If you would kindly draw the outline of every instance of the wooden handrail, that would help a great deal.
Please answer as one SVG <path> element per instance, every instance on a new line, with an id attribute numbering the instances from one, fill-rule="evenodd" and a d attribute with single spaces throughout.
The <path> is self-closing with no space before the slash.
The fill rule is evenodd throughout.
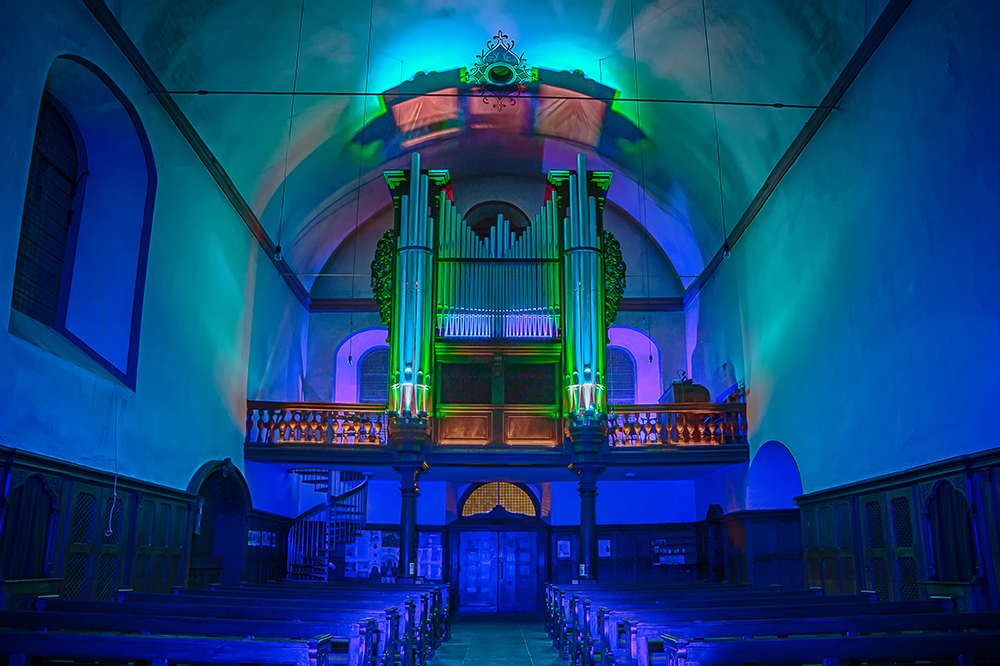
<path id="1" fill-rule="evenodd" d="M 608 424 L 608 443 L 611 448 L 650 447 L 715 446 L 721 445 L 745 444 L 747 440 L 746 403 L 675 403 L 648 405 L 609 405 Z"/>
<path id="2" fill-rule="evenodd" d="M 385 404 L 254 401 L 247 402 L 246 444 L 360 448 L 367 449 L 386 447 L 388 416 Z M 670 404 L 652 404 L 610 405 L 608 415 L 608 443 L 611 448 L 637 447 L 663 447 L 745 445 L 747 441 L 746 403 L 674 403 Z M 445 407 L 449 417 L 487 410 L 498 410 L 511 413 L 534 414 L 553 408 L 545 405 L 457 405 Z"/>
<path id="3" fill-rule="evenodd" d="M 383 403 L 337 403 L 315 402 L 292 402 L 247 400 L 248 409 L 274 409 L 278 408 L 291 409 L 305 409 L 373 412 L 386 411 L 387 405 Z"/>
<path id="4" fill-rule="evenodd" d="M 613 404 L 608 406 L 609 415 L 620 413 L 736 413 L 746 414 L 746 403 L 666 403 L 664 404 Z"/>
<path id="5" fill-rule="evenodd" d="M 248 401 L 245 444 L 282 444 L 358 447 L 363 448 L 382 447 L 386 445 L 387 416 L 384 405 L 372 404 Z"/>

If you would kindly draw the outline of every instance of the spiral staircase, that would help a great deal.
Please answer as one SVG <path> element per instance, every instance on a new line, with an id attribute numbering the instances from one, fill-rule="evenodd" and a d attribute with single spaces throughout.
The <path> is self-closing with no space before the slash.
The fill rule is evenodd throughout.
<path id="1" fill-rule="evenodd" d="M 369 476 L 359 472 L 326 469 L 296 468 L 288 471 L 299 476 L 303 484 L 311 485 L 316 492 L 325 494 L 327 499 L 297 517 L 290 529 L 288 539 L 287 579 L 291 581 L 327 582 L 331 571 L 330 558 L 337 545 L 349 543 L 357 537 L 366 526 L 367 500 Z"/>

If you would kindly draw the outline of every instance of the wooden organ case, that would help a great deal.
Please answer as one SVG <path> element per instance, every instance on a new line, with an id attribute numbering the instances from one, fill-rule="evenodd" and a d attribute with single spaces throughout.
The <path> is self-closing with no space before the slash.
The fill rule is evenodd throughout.
<path id="1" fill-rule="evenodd" d="M 549 171 L 546 197 L 526 227 L 515 225 L 501 214 L 487 229 L 480 224 L 475 231 L 455 207 L 447 170 L 420 170 L 420 154 L 413 154 L 410 169 L 384 173 L 395 203 L 395 226 L 381 241 L 373 266 L 373 287 L 390 331 L 390 411 L 405 416 L 434 416 L 436 446 L 465 448 L 556 447 L 563 443 L 563 418 L 578 415 L 592 417 L 605 411 L 604 353 L 606 345 L 603 204 L 611 173 L 586 171 L 586 158 L 580 154 L 575 171 Z"/>

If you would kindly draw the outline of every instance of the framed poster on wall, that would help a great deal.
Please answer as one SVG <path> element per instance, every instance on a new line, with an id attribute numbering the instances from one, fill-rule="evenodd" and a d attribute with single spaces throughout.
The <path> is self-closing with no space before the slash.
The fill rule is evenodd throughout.
<path id="1" fill-rule="evenodd" d="M 557 559 L 571 559 L 571 542 L 568 540 L 557 540 Z"/>

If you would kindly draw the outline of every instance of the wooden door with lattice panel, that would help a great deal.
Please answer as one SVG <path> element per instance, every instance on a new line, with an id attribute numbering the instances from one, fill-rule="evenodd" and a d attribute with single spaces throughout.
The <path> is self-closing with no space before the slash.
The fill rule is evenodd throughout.
<path id="1" fill-rule="evenodd" d="M 876 592 L 880 601 L 913 601 L 919 598 L 918 582 L 921 578 L 916 512 L 916 502 L 911 487 L 863 495 L 859 499 L 862 532 L 860 541 L 864 558 L 864 576 L 865 588 Z"/>
<path id="2" fill-rule="evenodd" d="M 112 600 L 115 590 L 125 587 L 129 541 L 128 534 L 132 495 L 123 491 L 115 498 L 113 489 L 82 482 L 72 482 L 66 527 L 63 569 L 63 596 L 70 599 Z"/>

